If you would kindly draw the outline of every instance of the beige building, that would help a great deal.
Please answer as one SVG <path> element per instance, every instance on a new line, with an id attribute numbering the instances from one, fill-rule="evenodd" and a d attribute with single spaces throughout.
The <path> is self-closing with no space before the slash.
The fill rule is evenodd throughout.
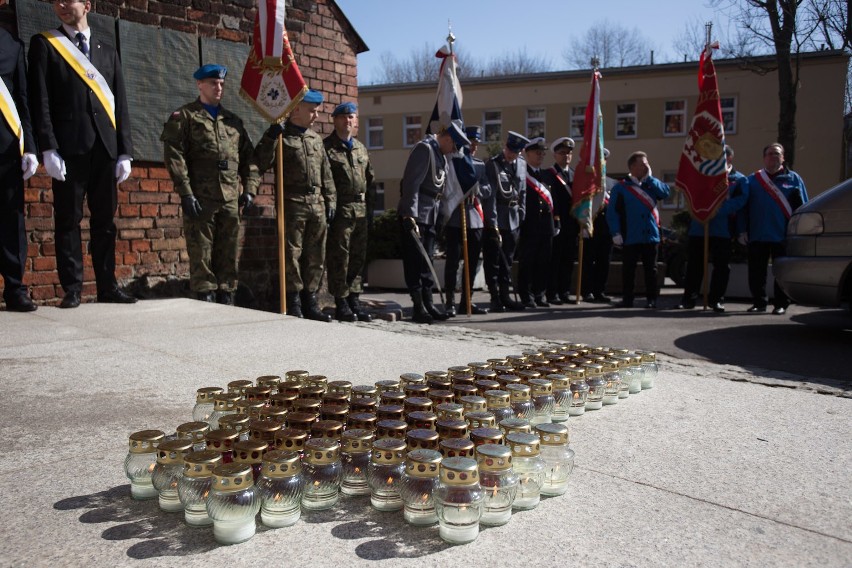
<path id="1" fill-rule="evenodd" d="M 648 152 L 655 176 L 673 184 L 684 140 L 698 97 L 697 62 L 601 69 L 601 101 L 604 124 L 604 144 L 611 152 L 607 173 L 613 177 L 625 174 L 627 156 L 636 149 Z M 462 79 L 464 123 L 483 126 L 487 142 L 479 146 L 480 159 L 498 150 L 510 130 L 530 136 L 543 136 L 549 141 L 568 134 L 579 144 L 572 165 L 576 165 L 582 140 L 584 113 L 590 90 L 590 70 L 533 74 L 514 77 Z M 795 169 L 804 179 L 811 197 L 845 179 L 843 121 L 848 55 L 837 50 L 802 54 L 797 123 L 798 130 Z M 360 139 L 368 146 L 377 177 L 378 189 L 377 210 L 397 207 L 399 182 L 411 147 L 424 136 L 436 95 L 436 83 L 359 86 Z M 778 116 L 777 73 L 758 74 L 737 60 L 717 60 L 716 64 L 727 142 L 736 150 L 735 168 L 749 174 L 762 166 L 762 147 L 776 139 Z M 675 192 L 662 209 L 664 222 L 685 206 L 681 192 Z M 769 57 L 754 62 L 768 68 L 773 64 Z"/>

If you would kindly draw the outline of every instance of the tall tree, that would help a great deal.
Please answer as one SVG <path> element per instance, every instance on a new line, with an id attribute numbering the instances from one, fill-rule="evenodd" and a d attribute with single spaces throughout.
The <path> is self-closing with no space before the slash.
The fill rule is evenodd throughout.
<path id="1" fill-rule="evenodd" d="M 563 57 L 570 68 L 581 69 L 589 68 L 591 59 L 597 57 L 602 68 L 629 66 L 647 64 L 651 62 L 651 54 L 654 48 L 653 43 L 640 32 L 638 28 L 630 28 L 604 20 L 596 22 L 593 26 L 589 27 L 583 35 L 573 37 L 568 48 L 563 51 Z"/>

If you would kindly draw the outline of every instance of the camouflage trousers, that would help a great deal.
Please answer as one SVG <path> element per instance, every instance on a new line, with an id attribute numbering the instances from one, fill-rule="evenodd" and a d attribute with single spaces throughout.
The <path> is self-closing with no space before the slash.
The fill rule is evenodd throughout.
<path id="1" fill-rule="evenodd" d="M 352 293 L 360 294 L 363 290 L 362 285 L 362 273 L 364 268 L 366 255 L 368 226 L 363 204 L 346 204 L 338 210 L 329 230 L 327 241 L 327 278 L 329 291 L 334 297 L 339 298 L 345 297 Z"/>
<path id="2" fill-rule="evenodd" d="M 198 198 L 202 209 L 200 218 L 194 219 L 184 216 L 184 230 L 190 266 L 190 289 L 195 292 L 203 292 L 219 290 L 234 291 L 237 286 L 237 261 L 239 242 L 239 219 L 238 204 L 236 198 L 225 202 Z"/>
<path id="3" fill-rule="evenodd" d="M 325 215 L 325 206 L 323 202 L 315 203 L 307 203 L 288 200 L 285 202 L 286 238 L 286 251 L 285 268 L 286 292 L 298 292 L 304 290 L 314 294 L 319 288 L 324 269 L 327 226 Z"/>

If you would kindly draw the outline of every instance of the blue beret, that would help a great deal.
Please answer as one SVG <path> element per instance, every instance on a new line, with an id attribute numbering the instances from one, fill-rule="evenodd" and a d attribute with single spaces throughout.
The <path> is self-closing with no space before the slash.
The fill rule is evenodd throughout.
<path id="1" fill-rule="evenodd" d="M 322 103 L 324 99 L 322 93 L 313 89 L 309 89 L 302 99 L 304 102 L 318 105 Z"/>
<path id="2" fill-rule="evenodd" d="M 227 72 L 227 68 L 224 66 L 216 64 L 205 64 L 197 69 L 193 76 L 196 80 L 200 80 L 209 78 L 220 79 L 225 79 Z"/>
<path id="3" fill-rule="evenodd" d="M 353 102 L 346 101 L 340 104 L 333 110 L 332 115 L 334 117 L 343 114 L 357 114 L 357 105 Z"/>
<path id="4" fill-rule="evenodd" d="M 481 141 L 482 137 L 482 130 L 481 126 L 469 126 L 465 128 L 465 133 L 468 139 L 472 141 L 477 141 L 477 142 Z"/>
<path id="5" fill-rule="evenodd" d="M 446 132 L 451 136 L 455 144 L 459 148 L 469 146 L 470 142 L 461 128 L 455 123 L 450 123 L 450 125 L 446 128 Z"/>
<path id="6" fill-rule="evenodd" d="M 517 153 L 524 149 L 526 145 L 531 141 L 523 136 L 513 131 L 509 131 L 506 144 L 506 147 L 510 150 Z"/>

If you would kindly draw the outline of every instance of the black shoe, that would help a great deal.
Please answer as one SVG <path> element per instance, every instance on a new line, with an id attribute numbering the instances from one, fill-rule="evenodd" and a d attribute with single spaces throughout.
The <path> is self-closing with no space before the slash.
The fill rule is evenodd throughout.
<path id="1" fill-rule="evenodd" d="M 411 293 L 412 302 L 413 302 L 412 320 L 414 323 L 429 324 L 433 323 L 433 318 L 427 311 L 424 305 L 423 296 L 420 290 Z"/>
<path id="2" fill-rule="evenodd" d="M 305 292 L 303 289 L 302 296 L 302 311 L 304 318 L 327 323 L 332 321 L 331 315 L 326 314 L 320 310 L 316 293 Z"/>
<path id="3" fill-rule="evenodd" d="M 535 298 L 534 303 L 535 301 L 536 306 L 543 307 L 550 307 L 550 305 L 544 298 L 539 296 Z"/>
<path id="4" fill-rule="evenodd" d="M 766 312 L 767 310 L 767 306 L 763 305 L 764 306 L 756 305 L 752 305 L 751 307 L 747 309 L 747 312 L 752 313 Z"/>
<path id="5" fill-rule="evenodd" d="M 448 318 L 452 318 L 457 315 L 457 311 L 454 302 L 448 302 L 445 306 L 445 313 Z M 464 311 L 463 307 L 460 306 L 460 311 Z"/>
<path id="6" fill-rule="evenodd" d="M 476 304 L 472 303 L 471 306 L 471 315 L 485 315 L 490 312 L 486 309 L 478 307 Z M 460 303 L 458 307 L 458 313 L 466 314 L 466 306 L 464 303 Z"/>
<path id="7" fill-rule="evenodd" d="M 615 307 L 620 308 L 633 308 L 634 304 L 633 300 L 622 300 L 621 302 L 617 303 Z"/>
<path id="8" fill-rule="evenodd" d="M 582 299 L 584 302 L 591 303 L 595 302 L 595 298 L 594 294 L 590 293 L 587 293 L 582 296 Z"/>
<path id="9" fill-rule="evenodd" d="M 505 313 L 506 309 L 502 302 L 498 293 L 494 292 L 490 296 L 490 311 L 494 313 Z"/>
<path id="10" fill-rule="evenodd" d="M 304 318 L 301 306 L 301 301 L 298 293 L 286 293 L 286 309 L 287 315 L 294 317 L 300 318 Z"/>
<path id="11" fill-rule="evenodd" d="M 711 308 L 714 312 L 719 313 L 723 313 L 726 311 L 724 305 L 719 302 L 718 302 L 711 304 Z"/>
<path id="12" fill-rule="evenodd" d="M 358 317 L 354 314 L 345 298 L 335 298 L 335 320 L 346 322 L 355 322 Z"/>
<path id="13" fill-rule="evenodd" d="M 564 304 L 568 304 L 571 303 L 570 296 L 568 293 L 564 293 L 558 295 L 559 300 Z"/>
<path id="14" fill-rule="evenodd" d="M 534 309 L 538 306 L 533 298 L 527 298 L 522 300 L 522 304 L 523 308 Z"/>
<path id="15" fill-rule="evenodd" d="M 656 309 L 657 307 L 656 300 L 648 300 L 646 305 L 646 309 Z"/>
<path id="16" fill-rule="evenodd" d="M 781 306 L 780 306 L 773 308 L 772 314 L 775 315 L 782 315 L 786 313 L 786 308 Z"/>
<path id="17" fill-rule="evenodd" d="M 70 291 L 65 294 L 63 299 L 59 305 L 59 308 L 66 309 L 79 307 L 81 300 L 80 292 L 76 291 Z"/>
<path id="18" fill-rule="evenodd" d="M 362 322 L 372 322 L 372 316 L 364 309 L 360 303 L 359 294 L 354 293 L 350 293 L 346 299 L 351 310 L 358 320 Z"/>
<path id="19" fill-rule="evenodd" d="M 422 292 L 423 306 L 426 312 L 436 321 L 444 321 L 448 319 L 448 315 L 439 311 L 435 306 L 432 299 L 432 295 L 431 291 L 426 291 Z"/>
<path id="20" fill-rule="evenodd" d="M 526 308 L 526 304 L 521 302 L 517 302 L 513 300 L 507 295 L 501 295 L 500 300 L 506 311 L 522 311 Z M 535 307 L 533 302 L 532 307 Z"/>
<path id="21" fill-rule="evenodd" d="M 216 299 L 216 294 L 212 291 L 208 291 L 204 292 L 197 292 L 196 296 L 199 301 L 215 303 Z"/>
<path id="22" fill-rule="evenodd" d="M 564 302 L 557 296 L 548 296 L 546 300 L 549 304 L 558 305 L 563 305 Z"/>
<path id="23" fill-rule="evenodd" d="M 676 307 L 676 309 L 685 310 L 690 309 L 688 310 L 694 309 L 696 305 L 694 300 L 682 300 Z"/>
<path id="24" fill-rule="evenodd" d="M 229 291 L 220 290 L 216 292 L 216 302 L 220 304 L 234 306 L 234 292 Z"/>
<path id="25" fill-rule="evenodd" d="M 26 293 L 17 294 L 17 293 L 5 298 L 7 311 L 14 312 L 31 312 L 37 310 L 37 307 Z"/>
<path id="26" fill-rule="evenodd" d="M 607 296 L 606 295 L 602 293 L 597 293 L 599 294 L 594 294 L 594 297 L 595 301 L 603 303 L 608 303 L 612 301 L 612 298 Z"/>
<path id="27" fill-rule="evenodd" d="M 102 292 L 98 292 L 97 297 L 97 301 L 100 303 L 110 303 L 129 304 L 136 303 L 137 299 L 116 287 L 116 288 Z"/>

